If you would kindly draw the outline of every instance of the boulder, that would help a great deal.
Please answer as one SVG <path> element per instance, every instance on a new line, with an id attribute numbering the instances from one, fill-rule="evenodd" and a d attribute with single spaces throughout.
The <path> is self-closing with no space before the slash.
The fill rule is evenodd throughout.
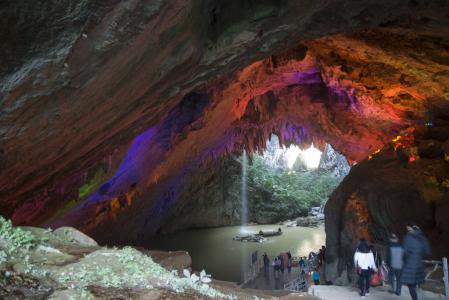
<path id="1" fill-rule="evenodd" d="M 85 234 L 72 227 L 61 227 L 53 231 L 55 235 L 63 239 L 77 243 L 84 246 L 98 246 L 97 242 Z"/>
<path id="2" fill-rule="evenodd" d="M 318 216 L 309 216 L 307 217 L 300 217 L 296 219 L 297 226 L 308 227 L 315 227 L 322 223 L 324 220 Z"/>
<path id="3" fill-rule="evenodd" d="M 39 245 L 31 252 L 30 258 L 32 263 L 42 263 L 48 265 L 61 265 L 70 263 L 76 261 L 76 257 L 72 255 L 63 252 L 58 249 L 51 247 Z"/>

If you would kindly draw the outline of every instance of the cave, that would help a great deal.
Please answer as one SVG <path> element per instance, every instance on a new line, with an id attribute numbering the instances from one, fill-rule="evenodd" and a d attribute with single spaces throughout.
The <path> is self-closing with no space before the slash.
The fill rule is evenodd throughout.
<path id="1" fill-rule="evenodd" d="M 223 211 L 230 190 L 208 188 L 214 184 L 224 186 L 233 170 L 241 170 L 236 158 L 247 157 L 251 165 L 253 157 L 263 154 L 273 134 L 282 146 L 315 147 L 321 151 L 331 147 L 345 158 L 351 170 L 328 198 L 324 209 L 326 241 L 325 279 L 330 283 L 343 284 L 351 279 L 352 254 L 360 237 L 383 249 L 391 233 L 404 237 L 407 224 L 418 224 L 430 241 L 433 260 L 449 256 L 449 47 L 449 2 L 441 0 L 317 1 L 312 2 L 288 0 L 170 1 L 131 0 L 127 1 L 64 1 L 7 2 L 0 11 L 0 171 L 0 214 L 15 226 L 48 228 L 73 227 L 105 247 L 145 247 L 157 236 L 193 227 L 211 227 L 235 225 L 242 221 Z M 208 205 L 207 214 L 200 214 L 203 206 Z"/>

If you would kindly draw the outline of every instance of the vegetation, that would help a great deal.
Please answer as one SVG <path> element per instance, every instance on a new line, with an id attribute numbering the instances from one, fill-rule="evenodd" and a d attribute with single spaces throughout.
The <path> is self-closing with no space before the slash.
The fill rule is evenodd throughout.
<path id="1" fill-rule="evenodd" d="M 322 170 L 307 170 L 299 158 L 295 163 L 293 170 L 278 168 L 273 168 L 267 165 L 261 156 L 254 154 L 252 162 L 249 166 L 248 171 L 248 189 L 249 201 L 253 218 L 256 222 L 275 221 L 302 216 L 306 216 L 311 207 L 324 205 L 332 191 L 336 188 L 343 178 L 334 176 Z"/>
<path id="2" fill-rule="evenodd" d="M 119 248 L 99 248 L 81 244 L 74 239 L 65 230 L 61 235 L 49 230 L 29 227 L 25 228 L 13 227 L 11 221 L 0 216 L 0 276 L 15 278 L 22 276 L 29 278 L 36 278 L 50 291 L 50 286 L 57 287 L 59 292 L 63 293 L 65 299 L 93 299 L 88 289 L 93 286 L 106 288 L 129 289 L 152 289 L 165 288 L 180 293 L 192 290 L 206 297 L 224 299 L 236 299 L 233 295 L 225 294 L 207 284 L 210 280 L 205 280 L 206 273 L 202 272 L 201 278 L 195 275 L 189 276 L 178 275 L 176 271 L 169 271 L 152 260 L 152 258 L 131 247 Z M 76 257 L 64 252 L 68 249 L 78 249 L 93 251 L 81 257 Z M 0 288 L 0 299 L 3 293 Z"/>

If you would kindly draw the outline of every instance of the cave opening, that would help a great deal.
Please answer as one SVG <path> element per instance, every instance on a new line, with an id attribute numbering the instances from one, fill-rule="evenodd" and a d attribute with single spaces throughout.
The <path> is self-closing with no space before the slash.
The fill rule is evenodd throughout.
<path id="1" fill-rule="evenodd" d="M 144 288 L 144 293 L 179 293 L 188 298 L 214 297 L 193 281 L 194 277 L 161 269 L 152 258 L 162 265 L 180 257 L 179 268 L 189 266 L 191 257 L 182 251 L 175 259 L 170 252 L 155 252 L 137 247 L 179 248 L 197 245 L 192 251 L 194 268 L 202 268 L 206 257 L 232 257 L 234 261 L 206 270 L 228 280 L 241 281 L 242 274 L 235 265 L 247 260 L 258 247 L 273 247 L 270 253 L 290 250 L 299 256 L 326 243 L 327 249 L 322 274 L 324 282 L 343 286 L 354 280 L 353 252 L 360 238 L 365 238 L 384 255 L 392 232 L 402 240 L 407 235 L 406 224 L 415 223 L 432 245 L 431 259 L 439 260 L 449 255 L 449 62 L 449 2 L 441 0 L 390 1 L 327 1 L 261 0 L 83 1 L 65 0 L 42 4 L 38 1 L 9 1 L 0 13 L 5 30 L 0 30 L 0 182 L 0 286 L 5 273 L 15 275 L 10 278 L 50 277 L 54 285 L 45 289 L 63 299 L 70 298 L 63 293 L 100 294 L 112 287 L 120 290 Z M 278 243 L 239 243 L 231 239 L 253 229 L 276 233 L 277 223 L 307 217 L 311 213 L 324 217 L 325 227 L 284 227 L 282 235 L 271 238 Z M 347 163 L 344 175 L 331 176 L 332 163 L 317 162 L 316 148 Z M 315 153 L 315 165 L 297 159 Z M 236 246 L 234 250 L 223 246 L 223 239 Z M 214 248 L 199 238 L 205 236 L 214 243 Z M 176 233 L 178 242 L 163 241 Z M 101 273 L 91 262 L 100 259 Z M 277 139 L 285 149 L 269 144 Z M 284 158 L 275 160 L 278 149 Z"/>
<path id="2" fill-rule="evenodd" d="M 277 135 L 272 134 L 267 141 L 264 151 L 246 154 L 246 152 L 221 158 L 220 164 L 215 161 L 209 163 L 212 167 L 198 170 L 189 181 L 194 185 L 188 189 L 198 191 L 171 207 L 172 212 L 154 238 L 144 245 L 149 248 L 170 251 L 187 250 L 192 258 L 192 267 L 197 270 L 206 269 L 217 279 L 238 282 L 244 282 L 244 272 L 250 268 L 250 257 L 256 251 L 260 254 L 267 253 L 271 260 L 281 253 L 289 252 L 295 257 L 308 256 L 310 252 L 317 252 L 325 243 L 324 218 L 324 206 L 329 196 L 348 173 L 351 168 L 345 157 L 337 152 L 327 143 L 321 151 L 311 145 L 303 150 L 293 143 L 288 146 L 281 145 Z M 280 229 L 283 235 L 261 239 L 239 241 L 240 236 L 255 236 L 262 231 L 271 231 Z M 222 219 L 222 223 L 216 223 L 219 215 Z"/>

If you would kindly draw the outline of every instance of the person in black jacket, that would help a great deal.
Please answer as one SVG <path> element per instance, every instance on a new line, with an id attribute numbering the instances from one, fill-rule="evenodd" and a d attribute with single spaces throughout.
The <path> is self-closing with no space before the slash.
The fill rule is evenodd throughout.
<path id="1" fill-rule="evenodd" d="M 270 261 L 266 252 L 263 255 L 264 272 L 265 277 L 268 278 L 269 278 L 269 267 Z"/>
<path id="2" fill-rule="evenodd" d="M 416 224 L 412 226 L 407 226 L 408 233 L 406 235 L 404 239 L 404 249 L 405 261 L 402 273 L 402 282 L 408 285 L 411 296 L 413 300 L 417 300 L 416 285 L 424 282 L 425 276 L 423 259 L 431 254 L 429 243 L 421 230 Z"/>

